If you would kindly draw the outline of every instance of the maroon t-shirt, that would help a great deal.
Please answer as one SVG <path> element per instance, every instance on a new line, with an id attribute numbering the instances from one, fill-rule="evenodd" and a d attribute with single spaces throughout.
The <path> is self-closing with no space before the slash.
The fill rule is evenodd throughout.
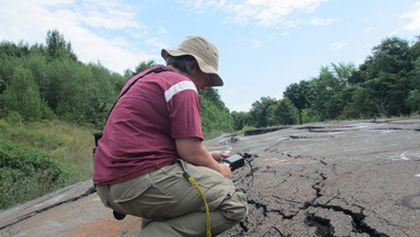
<path id="1" fill-rule="evenodd" d="M 116 183 L 125 181 L 168 165 L 175 163 L 177 158 L 175 139 L 180 138 L 192 137 L 203 139 L 202 134 L 199 97 L 194 83 L 186 77 L 173 71 L 166 71 L 158 73 L 151 73 L 140 79 L 119 99 L 109 117 L 103 132 L 103 137 L 99 140 L 94 159 L 94 168 L 93 179 L 96 184 Z M 134 77 L 127 82 L 122 91 L 133 81 Z"/>

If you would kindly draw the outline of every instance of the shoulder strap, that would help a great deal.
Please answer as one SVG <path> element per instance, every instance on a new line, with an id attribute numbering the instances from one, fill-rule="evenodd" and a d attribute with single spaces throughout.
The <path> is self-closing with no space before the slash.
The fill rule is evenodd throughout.
<path id="1" fill-rule="evenodd" d="M 154 73 L 160 73 L 166 71 L 172 71 L 172 69 L 165 67 L 159 67 L 148 71 L 141 75 L 141 74 L 136 75 L 139 76 L 133 80 L 126 88 L 124 91 L 122 91 L 115 101 L 108 114 L 106 118 L 105 123 L 105 125 L 111 113 L 117 102 L 122 96 L 126 94 L 131 87 L 140 79 L 144 77 L 149 74 Z"/>

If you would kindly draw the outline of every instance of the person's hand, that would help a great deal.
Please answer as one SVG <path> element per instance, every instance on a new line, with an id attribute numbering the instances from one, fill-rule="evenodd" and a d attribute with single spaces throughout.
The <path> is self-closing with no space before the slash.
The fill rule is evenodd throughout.
<path id="1" fill-rule="evenodd" d="M 219 166 L 219 172 L 226 178 L 231 179 L 232 177 L 232 173 L 231 169 L 229 165 L 225 163 L 220 163 Z"/>
<path id="2" fill-rule="evenodd" d="M 226 153 L 222 151 L 214 151 L 210 152 L 210 153 L 214 160 L 218 161 L 218 162 L 224 159 L 225 158 L 229 157 L 229 154 Z"/>

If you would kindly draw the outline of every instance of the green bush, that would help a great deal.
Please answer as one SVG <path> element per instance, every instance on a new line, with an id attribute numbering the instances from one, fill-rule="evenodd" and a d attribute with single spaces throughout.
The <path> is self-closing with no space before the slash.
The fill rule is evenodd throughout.
<path id="1" fill-rule="evenodd" d="M 222 102 L 218 93 L 215 89 L 211 88 L 204 89 L 200 93 L 201 113 L 202 123 L 202 128 L 204 133 L 206 137 L 210 136 L 210 133 L 219 132 L 229 132 L 233 131 L 233 120 L 231 115 L 229 111 L 225 106 L 223 102 Z"/>
<path id="2" fill-rule="evenodd" d="M 0 210 L 20 202 L 29 200 L 54 190 L 66 184 L 66 180 L 70 173 L 70 170 L 57 162 L 48 154 L 35 149 L 13 144 L 4 140 L 0 140 Z"/>
<path id="3" fill-rule="evenodd" d="M 16 68 L 8 88 L 4 92 L 2 96 L 4 107 L 3 113 L 10 116 L 10 113 L 19 113 L 21 118 L 25 121 L 35 121 L 44 118 L 50 114 L 49 109 L 45 103 L 40 96 L 39 90 L 35 82 L 34 76 L 32 75 L 31 71 L 20 66 Z M 12 117 L 16 117 L 16 115 L 12 115 Z"/>
<path id="4" fill-rule="evenodd" d="M 9 112 L 5 119 L 7 122 L 16 126 L 21 126 L 23 123 L 23 119 L 19 112 L 15 111 L 10 111 L 12 112 Z"/>

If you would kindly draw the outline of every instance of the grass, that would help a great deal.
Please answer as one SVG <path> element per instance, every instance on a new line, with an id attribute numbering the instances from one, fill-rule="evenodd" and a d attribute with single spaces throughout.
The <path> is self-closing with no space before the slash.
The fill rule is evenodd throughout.
<path id="1" fill-rule="evenodd" d="M 28 200 L 71 184 L 91 178 L 92 172 L 92 149 L 94 144 L 92 135 L 93 129 L 86 127 L 82 127 L 61 121 L 56 120 L 52 121 L 46 121 L 22 124 L 12 124 L 0 119 L 0 169 L 2 172 L 1 188 L 4 196 L 0 208 L 6 208 L 17 203 Z M 58 172 L 60 176 L 53 180 L 49 180 L 52 184 L 45 184 L 46 178 Z M 38 165 L 41 163 L 45 163 L 50 165 Z M 4 201 L 12 198 L 12 201 Z"/>

